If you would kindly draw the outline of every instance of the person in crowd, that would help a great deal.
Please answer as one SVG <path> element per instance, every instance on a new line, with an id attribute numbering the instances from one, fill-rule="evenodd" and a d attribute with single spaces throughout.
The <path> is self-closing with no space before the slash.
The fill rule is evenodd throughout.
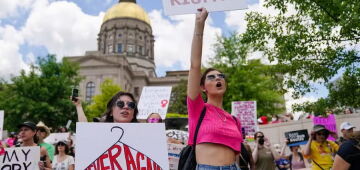
<path id="1" fill-rule="evenodd" d="M 349 140 L 353 133 L 353 129 L 356 127 L 351 124 L 352 123 L 347 122 L 343 122 L 340 127 L 341 133 L 342 133 L 342 137 L 340 137 L 337 141 L 338 144 L 340 145 L 344 142 L 348 140 Z"/>
<path id="2" fill-rule="evenodd" d="M 35 123 L 31 122 L 25 122 L 19 125 L 18 126 L 19 131 L 18 135 L 22 142 L 18 147 L 24 147 L 39 146 L 37 143 L 38 139 L 36 133 L 37 135 L 37 128 Z M 51 161 L 48 154 L 47 150 L 43 147 L 40 147 L 40 156 L 39 169 L 42 170 L 51 170 Z"/>
<path id="3" fill-rule="evenodd" d="M 306 168 L 306 166 L 303 154 L 300 151 L 299 153 L 299 148 L 301 148 L 297 145 L 293 146 L 289 146 L 291 152 L 290 155 L 285 155 L 285 149 L 289 142 L 287 139 L 285 142 L 286 143 L 283 147 L 280 156 L 288 160 L 289 160 L 289 166 L 290 170 L 294 170 Z"/>
<path id="4" fill-rule="evenodd" d="M 147 119 L 147 123 L 162 123 L 163 122 L 161 117 L 159 113 L 151 113 L 148 117 Z"/>
<path id="5" fill-rule="evenodd" d="M 188 79 L 187 90 L 187 101 L 189 128 L 189 134 L 188 145 L 196 145 L 195 149 L 197 165 L 197 170 L 210 169 L 222 169 L 226 168 L 231 169 L 239 169 L 236 163 L 236 156 L 240 151 L 242 137 L 240 124 L 240 120 L 233 117 L 223 109 L 223 97 L 226 90 L 226 86 L 225 75 L 216 69 L 210 68 L 201 75 L 201 63 L 202 53 L 203 35 L 205 23 L 208 13 L 205 8 L 201 8 L 196 15 L 195 26 L 191 49 L 191 61 Z M 194 134 L 201 113 L 205 108 L 205 116 L 199 130 L 196 143 L 194 143 Z M 202 99 L 201 92 L 205 93 L 207 97 L 207 103 Z"/>
<path id="6" fill-rule="evenodd" d="M 69 154 L 69 148 L 66 142 L 62 141 L 60 141 L 56 144 L 56 148 L 55 155 L 52 165 L 52 170 L 74 170 L 75 162 L 74 163 L 74 158 L 70 155 Z"/>
<path id="7" fill-rule="evenodd" d="M 60 127 L 59 127 L 57 131 L 59 132 L 57 133 L 64 133 L 68 132 L 67 128 L 63 126 L 62 126 Z"/>
<path id="8" fill-rule="evenodd" d="M 106 122 L 127 123 L 131 123 L 138 122 L 137 117 L 138 111 L 136 101 L 132 94 L 130 93 L 120 91 L 116 94 L 110 99 L 107 104 L 105 114 L 104 112 L 103 117 L 96 119 L 93 121 Z M 88 121 L 83 110 L 81 103 L 81 100 L 78 96 L 75 101 L 73 101 L 76 107 L 79 122 L 88 122 Z"/>
<path id="9" fill-rule="evenodd" d="M 275 161 L 280 159 L 280 157 L 278 153 L 272 148 L 271 144 L 267 138 L 265 138 L 264 133 L 260 131 L 259 131 L 255 133 L 254 136 L 255 141 L 254 150 L 252 154 L 255 164 L 256 170 L 275 170 Z"/>
<path id="10" fill-rule="evenodd" d="M 16 132 L 11 132 L 9 136 L 6 140 L 6 145 L 9 147 L 13 147 L 16 143 L 17 139 L 17 135 Z"/>
<path id="11" fill-rule="evenodd" d="M 282 152 L 281 145 L 279 144 L 274 144 L 275 151 L 280 155 L 279 159 L 275 161 L 276 165 L 276 166 L 278 169 L 279 170 L 288 170 L 290 167 L 290 163 L 288 159 L 284 157 L 281 157 L 281 150 Z M 283 148 L 287 146 L 285 145 L 284 145 Z"/>
<path id="12" fill-rule="evenodd" d="M 275 114 L 276 115 L 272 115 L 272 119 L 271 123 L 273 124 L 276 123 L 280 123 L 281 121 L 279 116 Z"/>
<path id="13" fill-rule="evenodd" d="M 258 119 L 258 123 L 262 125 L 268 124 L 268 120 L 267 116 L 260 116 Z"/>
<path id="14" fill-rule="evenodd" d="M 349 140 L 345 141 L 340 147 L 335 157 L 334 165 L 333 166 L 333 170 L 359 170 L 360 168 L 360 131 L 355 131 L 352 135 Z"/>
<path id="15" fill-rule="evenodd" d="M 338 151 L 339 147 L 335 142 L 327 140 L 327 139 L 331 132 L 322 125 L 314 125 L 313 129 L 310 136 L 311 136 L 304 150 L 304 157 L 312 160 L 312 170 L 321 170 L 326 169 L 326 170 L 331 168 L 333 164 L 333 156 L 334 158 L 336 152 Z"/>
<path id="16" fill-rule="evenodd" d="M 50 135 L 50 130 L 44 123 L 40 121 L 36 126 L 37 126 L 37 134 L 36 134 L 38 138 L 38 142 L 39 146 L 44 147 L 47 151 L 51 161 L 53 160 L 55 152 L 55 149 L 53 145 L 48 143 L 44 142 L 44 139 Z"/>
<path id="17" fill-rule="evenodd" d="M 252 155 L 252 151 L 249 145 L 246 141 L 246 133 L 244 128 L 242 128 L 242 132 L 243 142 L 241 144 L 241 153 L 239 155 L 239 161 L 240 169 L 243 170 L 255 170 L 255 164 Z"/>
<path id="18" fill-rule="evenodd" d="M 353 114 L 353 112 L 351 108 L 347 108 L 344 110 L 344 114 Z"/>

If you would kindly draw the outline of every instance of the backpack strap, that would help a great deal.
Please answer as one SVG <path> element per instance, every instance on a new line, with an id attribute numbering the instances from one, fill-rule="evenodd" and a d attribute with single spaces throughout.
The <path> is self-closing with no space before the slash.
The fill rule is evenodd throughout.
<path id="1" fill-rule="evenodd" d="M 193 146 L 195 147 L 197 139 L 198 132 L 201 124 L 205 116 L 206 110 L 206 106 L 204 106 L 204 107 L 199 118 L 196 128 L 193 141 Z"/>

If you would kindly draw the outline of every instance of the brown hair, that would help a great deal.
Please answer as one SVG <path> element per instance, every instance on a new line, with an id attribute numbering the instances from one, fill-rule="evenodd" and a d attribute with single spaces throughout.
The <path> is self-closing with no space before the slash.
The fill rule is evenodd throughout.
<path id="1" fill-rule="evenodd" d="M 261 133 L 264 137 L 264 133 L 260 131 L 256 131 L 258 132 L 255 132 L 254 137 L 255 141 L 257 137 L 257 134 Z"/>
<path id="2" fill-rule="evenodd" d="M 134 97 L 131 93 L 125 92 L 120 91 L 111 98 L 111 99 L 107 104 L 107 109 L 104 114 L 105 118 L 105 122 L 114 122 L 112 114 L 112 108 L 116 105 L 116 101 L 122 96 L 127 96 L 131 98 L 133 102 L 137 103 L 136 102 L 136 101 Z M 137 117 L 138 112 L 137 105 L 137 104 L 135 106 L 133 118 L 131 121 L 132 122 L 138 122 Z"/>

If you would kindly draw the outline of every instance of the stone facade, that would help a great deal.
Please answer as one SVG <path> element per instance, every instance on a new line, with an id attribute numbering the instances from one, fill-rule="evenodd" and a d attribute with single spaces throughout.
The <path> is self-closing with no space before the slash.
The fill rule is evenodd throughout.
<path id="1" fill-rule="evenodd" d="M 86 101 L 91 101 L 91 97 L 100 93 L 100 84 L 106 79 L 111 79 L 125 91 L 133 93 L 138 100 L 141 94 L 142 87 L 147 86 L 174 86 L 182 79 L 187 79 L 188 71 L 177 71 L 167 72 L 165 77 L 157 77 L 155 70 L 154 55 L 154 37 L 152 33 L 152 29 L 147 16 L 143 16 L 144 13 L 141 7 L 137 6 L 136 1 L 121 1 L 111 9 L 106 14 L 98 36 L 98 51 L 87 51 L 84 56 L 77 56 L 65 57 L 67 61 L 78 63 L 80 67 L 80 74 L 85 79 L 79 84 L 80 96 Z M 128 14 L 123 15 L 127 17 L 119 17 L 109 18 L 109 16 L 122 16 L 118 13 L 108 13 L 114 11 L 125 11 L 120 8 L 128 10 L 131 6 L 133 10 L 129 18 Z M 137 16 L 142 16 L 146 18 L 144 20 Z"/>

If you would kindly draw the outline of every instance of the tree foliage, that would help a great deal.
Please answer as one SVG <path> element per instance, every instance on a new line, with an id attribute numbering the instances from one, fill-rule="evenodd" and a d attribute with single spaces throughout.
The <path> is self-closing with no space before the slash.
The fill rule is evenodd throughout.
<path id="1" fill-rule="evenodd" d="M 216 55 L 212 60 L 210 66 L 218 69 L 225 73 L 227 77 L 226 79 L 228 87 L 224 97 L 224 108 L 229 111 L 231 110 L 231 101 L 257 101 L 257 105 L 258 115 L 277 114 L 285 112 L 285 102 L 283 96 L 284 92 L 281 85 L 283 80 L 282 75 L 277 74 L 275 65 L 265 65 L 260 62 L 260 60 L 249 60 L 248 57 L 249 47 L 245 44 L 241 43 L 242 37 L 239 35 L 234 34 L 229 37 L 220 38 L 215 46 L 216 50 Z"/>
<path id="2" fill-rule="evenodd" d="M 88 119 L 89 120 L 93 120 L 93 118 L 102 116 L 102 115 L 106 110 L 106 106 L 108 102 L 117 92 L 121 91 L 121 87 L 113 82 L 111 79 L 105 79 L 104 82 L 102 82 L 100 86 L 101 94 L 99 94 L 93 97 L 92 102 L 93 100 L 92 104 L 87 106 L 86 109 L 86 115 Z"/>
<path id="3" fill-rule="evenodd" d="M 81 79 L 78 75 L 78 66 L 75 65 L 64 60 L 63 62 L 57 62 L 55 55 L 48 55 L 47 57 L 39 58 L 37 64 L 31 65 L 31 69 L 28 73 L 22 70 L 19 76 L 11 78 L 11 82 L 3 82 L 1 86 L 0 95 L 0 108 L 5 110 L 5 128 L 9 130 L 15 130 L 17 125 L 25 121 L 31 121 L 35 122 L 42 121 L 47 125 L 54 128 L 66 125 L 68 120 L 72 120 L 72 122 L 76 122 L 76 116 L 73 105 L 69 99 L 73 87 L 79 83 Z"/>
<path id="4" fill-rule="evenodd" d="M 279 14 L 275 15 L 265 15 L 258 12 L 253 12 L 247 13 L 246 19 L 248 22 L 246 31 L 243 35 L 243 43 L 248 43 L 256 50 L 263 51 L 266 56 L 272 61 L 277 61 L 282 69 L 283 73 L 287 73 L 286 85 L 290 88 L 294 88 L 297 93 L 293 94 L 297 97 L 311 90 L 310 82 L 317 81 L 328 82 L 339 70 L 354 71 L 353 67 L 359 67 L 360 57 L 358 48 L 360 37 L 360 5 L 359 1 L 347 0 L 335 0 L 331 1 L 323 0 L 266 0 L 264 6 L 275 8 Z"/>
<path id="5" fill-rule="evenodd" d="M 186 101 L 187 95 L 186 91 L 187 85 L 187 81 L 185 80 L 181 80 L 177 85 L 172 88 L 172 89 L 169 106 L 168 111 L 168 113 L 172 113 L 187 114 L 187 110 Z"/>

